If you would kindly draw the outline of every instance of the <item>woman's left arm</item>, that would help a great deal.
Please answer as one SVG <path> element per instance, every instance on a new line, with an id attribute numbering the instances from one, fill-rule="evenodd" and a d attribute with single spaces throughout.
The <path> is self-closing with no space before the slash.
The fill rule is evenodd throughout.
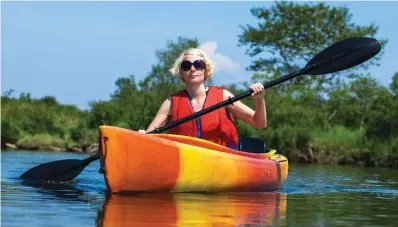
<path id="1" fill-rule="evenodd" d="M 253 84 L 248 88 L 253 91 L 251 97 L 255 102 L 255 110 L 254 110 L 238 100 L 231 105 L 226 106 L 234 116 L 247 123 L 258 129 L 267 128 L 267 115 L 265 102 L 264 97 L 264 93 L 265 93 L 263 85 L 259 83 Z M 234 97 L 234 96 L 229 90 L 224 90 L 224 100 Z"/>

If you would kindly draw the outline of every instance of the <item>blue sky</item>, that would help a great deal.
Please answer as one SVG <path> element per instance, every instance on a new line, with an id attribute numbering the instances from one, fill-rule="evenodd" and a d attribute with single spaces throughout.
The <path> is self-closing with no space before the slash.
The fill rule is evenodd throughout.
<path id="1" fill-rule="evenodd" d="M 250 13 L 250 9 L 255 6 L 271 6 L 273 2 L 140 2 L 73 2 L 1 2 L 1 72 L 2 92 L 13 88 L 16 96 L 23 92 L 30 92 L 32 96 L 37 98 L 49 95 L 56 97 L 59 102 L 67 104 L 74 104 L 81 108 L 88 108 L 89 101 L 109 99 L 109 95 L 115 90 L 116 78 L 134 75 L 139 79 L 143 78 L 157 62 L 155 55 L 156 49 L 164 48 L 167 40 L 175 40 L 179 36 L 198 39 L 216 61 L 218 68 L 213 81 L 218 84 L 242 81 L 250 81 L 251 73 L 244 70 L 250 63 L 250 59 L 245 53 L 246 47 L 238 47 L 238 36 L 241 32 L 239 25 L 254 24 L 258 22 Z M 349 7 L 355 23 L 362 25 L 368 25 L 373 22 L 379 26 L 378 38 L 389 38 L 380 66 L 371 68 L 370 72 L 383 85 L 389 84 L 392 76 L 398 69 L 398 35 L 396 10 L 398 6 L 398 2 L 329 2 L 329 4 Z"/>

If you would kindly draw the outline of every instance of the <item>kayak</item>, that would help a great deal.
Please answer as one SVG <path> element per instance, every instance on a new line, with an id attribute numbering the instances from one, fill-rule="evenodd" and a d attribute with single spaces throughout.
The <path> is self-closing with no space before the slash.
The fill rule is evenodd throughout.
<path id="1" fill-rule="evenodd" d="M 108 193 L 155 192 L 247 192 L 270 191 L 276 190 L 282 186 L 288 176 L 288 161 L 286 157 L 271 149 L 267 152 L 261 153 L 252 153 L 228 148 L 209 141 L 186 136 L 167 134 L 144 134 L 128 129 L 104 125 L 99 127 L 100 154 L 101 172 L 104 176 Z"/>
<path id="2" fill-rule="evenodd" d="M 194 226 L 285 226 L 287 217 L 287 194 L 276 192 L 265 192 L 263 193 L 235 193 L 213 194 L 171 193 L 161 193 L 143 194 L 132 196 L 115 195 L 106 197 L 103 206 L 99 209 L 96 222 L 98 226 L 106 227 L 115 226 L 121 227 L 128 226 L 147 226 L 168 227 L 173 226 L 177 227 Z"/>

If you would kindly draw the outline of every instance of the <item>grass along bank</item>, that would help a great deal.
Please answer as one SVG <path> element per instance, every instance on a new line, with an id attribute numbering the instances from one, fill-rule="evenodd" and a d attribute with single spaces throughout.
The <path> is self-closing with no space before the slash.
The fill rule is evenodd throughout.
<path id="1" fill-rule="evenodd" d="M 367 138 L 364 129 L 350 129 L 339 126 L 326 129 L 317 129 L 309 132 L 301 131 L 290 131 L 291 138 L 287 140 L 282 140 L 279 145 L 279 150 L 289 158 L 289 161 L 299 163 L 309 163 L 350 165 L 369 166 L 398 168 L 398 138 L 394 138 L 387 142 L 374 140 Z"/>
<path id="2" fill-rule="evenodd" d="M 90 132 L 91 138 L 86 138 L 79 143 L 74 141 L 69 138 L 61 138 L 57 135 L 43 134 L 33 134 L 35 135 L 28 134 L 24 134 L 21 138 L 17 139 L 16 143 L 2 143 L 2 149 L 13 150 L 21 149 L 22 150 L 52 151 L 57 152 L 63 152 L 67 151 L 81 153 L 96 153 L 98 150 L 97 141 L 94 139 L 97 139 L 97 136 L 91 136 L 97 131 L 93 130 L 94 131 Z"/>

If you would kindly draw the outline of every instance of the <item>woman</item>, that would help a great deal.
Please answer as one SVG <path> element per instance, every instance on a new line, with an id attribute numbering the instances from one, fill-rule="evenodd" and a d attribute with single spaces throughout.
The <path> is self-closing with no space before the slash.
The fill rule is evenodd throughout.
<path id="1" fill-rule="evenodd" d="M 214 86 L 206 87 L 204 83 L 208 78 L 212 76 L 214 69 L 214 64 L 201 49 L 192 48 L 183 52 L 175 62 L 170 71 L 173 75 L 177 76 L 185 83 L 186 87 L 184 90 L 173 94 L 162 103 L 155 117 L 149 126 L 146 131 L 140 129 L 139 132 L 144 133 L 148 132 L 163 126 L 167 123 L 169 118 L 175 121 L 216 104 L 234 96 L 231 92 L 220 87 Z M 267 117 L 264 96 L 264 86 L 260 83 L 255 83 L 248 88 L 253 91 L 251 98 L 255 100 L 256 108 L 254 110 L 244 104 L 240 101 L 236 101 L 232 105 L 228 105 L 217 109 L 198 118 L 184 123 L 170 129 L 168 133 L 196 137 L 204 139 L 232 148 L 236 148 L 238 144 L 238 134 L 235 125 L 234 117 L 239 119 L 258 129 L 266 128 L 267 124 Z"/>

